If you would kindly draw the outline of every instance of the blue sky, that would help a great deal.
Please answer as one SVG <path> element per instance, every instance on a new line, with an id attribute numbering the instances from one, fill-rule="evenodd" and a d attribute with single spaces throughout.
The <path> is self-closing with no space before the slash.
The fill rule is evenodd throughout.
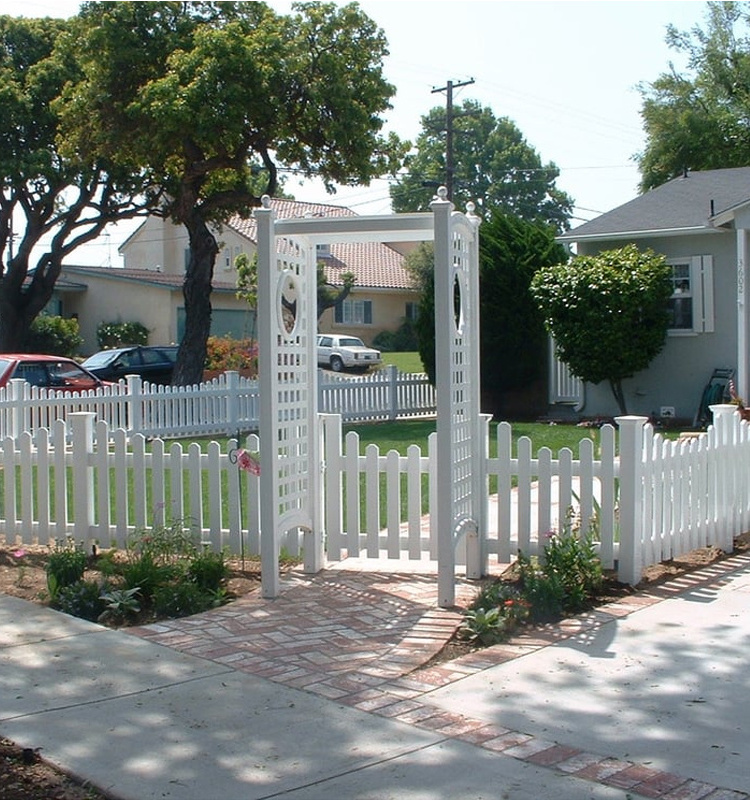
<path id="1" fill-rule="evenodd" d="M 680 67 L 682 58 L 665 44 L 666 26 L 671 23 L 682 31 L 704 23 L 707 3 L 682 1 L 558 0 L 417 2 L 413 0 L 361 0 L 361 7 L 385 32 L 391 52 L 384 65 L 387 78 L 398 89 L 385 127 L 413 141 L 420 131 L 420 117 L 445 101 L 445 94 L 432 92 L 450 81 L 474 80 L 473 84 L 455 92 L 456 104 L 470 98 L 513 120 L 544 162 L 553 161 L 561 169 L 557 184 L 575 199 L 577 222 L 590 219 L 635 197 L 639 176 L 632 158 L 643 146 L 638 83 L 652 81 L 674 61 Z M 286 188 L 300 200 L 342 203 L 363 214 L 390 213 L 388 181 L 376 180 L 368 187 L 343 189 L 331 197 L 317 183 L 290 181 Z M 0 0 L 0 14 L 67 16 L 76 12 L 79 3 L 69 0 Z M 129 231 L 124 229 L 112 231 L 109 255 Z M 99 263 L 92 247 L 87 256 L 79 252 L 74 261 L 81 263 Z M 270 4 L 280 12 L 289 11 L 290 2 L 274 0 Z"/>

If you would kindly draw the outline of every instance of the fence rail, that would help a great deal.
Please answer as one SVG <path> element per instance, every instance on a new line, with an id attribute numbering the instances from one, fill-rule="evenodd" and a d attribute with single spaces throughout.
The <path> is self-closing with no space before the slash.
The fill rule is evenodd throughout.
<path id="1" fill-rule="evenodd" d="M 671 441 L 654 432 L 644 418 L 620 418 L 618 434 L 610 425 L 602 429 L 597 453 L 591 440 L 583 437 L 577 453 L 564 448 L 555 459 L 546 447 L 533 456 L 533 442 L 522 436 L 513 449 L 510 424 L 497 425 L 497 455 L 484 459 L 485 483 L 496 482 L 498 492 L 486 495 L 486 551 L 500 564 L 509 563 L 519 550 L 531 555 L 541 552 L 548 532 L 560 530 L 570 509 L 575 509 L 583 532 L 595 523 L 600 555 L 605 568 L 616 568 L 622 581 L 637 584 L 643 567 L 711 544 L 730 551 L 734 537 L 750 529 L 750 423 L 742 422 L 731 406 L 714 406 L 714 425 L 703 435 L 682 441 Z M 45 428 L 0 440 L 0 531 L 7 543 L 44 543 L 63 538 L 123 547 L 134 531 L 176 520 L 185 521 L 203 541 L 239 554 L 260 554 L 260 499 L 258 477 L 239 470 L 232 455 L 238 444 L 255 451 L 262 448 L 255 433 L 222 449 L 218 442 L 187 445 L 116 429 L 90 412 L 78 412 Z M 430 437 L 427 454 L 412 444 L 403 456 L 394 451 L 383 453 L 372 443 L 363 450 L 356 431 L 343 436 L 340 415 L 322 415 L 324 520 L 329 559 L 349 556 L 435 560 L 437 551 L 436 484 L 436 435 Z M 291 529 L 282 545 L 291 555 L 300 553 L 301 533 Z"/>
<path id="2" fill-rule="evenodd" d="M 136 376 L 129 376 L 127 381 L 95 391 L 73 394 L 31 386 L 23 380 L 12 380 L 7 387 L 0 389 L 0 437 L 9 436 L 18 437 L 24 431 L 33 432 L 41 428 L 52 429 L 55 421 L 75 412 L 90 411 L 109 424 L 112 430 L 122 428 L 130 435 L 140 433 L 148 437 L 177 438 L 192 436 L 227 435 L 257 430 L 259 419 L 259 388 L 257 382 L 230 371 L 199 385 L 184 387 L 159 386 L 146 383 Z M 436 409 L 435 390 L 424 374 L 403 373 L 391 366 L 364 376 L 339 376 L 320 370 L 318 374 L 318 405 L 320 413 L 340 413 L 345 421 L 373 421 L 434 414 Z"/>

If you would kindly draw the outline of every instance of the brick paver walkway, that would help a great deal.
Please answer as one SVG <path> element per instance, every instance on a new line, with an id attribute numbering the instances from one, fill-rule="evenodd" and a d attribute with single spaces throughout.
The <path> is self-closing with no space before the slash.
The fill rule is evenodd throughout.
<path id="1" fill-rule="evenodd" d="M 461 611 L 436 608 L 437 588 L 435 575 L 335 569 L 311 577 L 295 572 L 284 577 L 279 598 L 263 600 L 259 590 L 225 607 L 193 617 L 129 629 L 129 633 L 191 655 L 198 656 L 360 709 L 454 737 L 479 747 L 605 785 L 621 788 L 636 796 L 669 800 L 750 800 L 750 794 L 708 784 L 638 764 L 588 752 L 475 720 L 430 704 L 429 693 L 436 688 L 566 638 L 592 632 L 605 623 L 695 587 L 716 585 L 729 572 L 750 566 L 750 553 L 733 556 L 656 588 L 630 596 L 558 624 L 531 629 L 505 643 L 430 667 L 425 665 L 451 637 L 461 621 Z M 466 605 L 476 592 L 475 585 L 459 580 L 456 593 L 457 606 Z"/>

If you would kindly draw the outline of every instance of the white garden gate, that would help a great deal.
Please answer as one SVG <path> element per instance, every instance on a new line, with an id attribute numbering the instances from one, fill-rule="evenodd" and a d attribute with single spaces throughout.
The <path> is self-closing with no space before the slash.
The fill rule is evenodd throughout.
<path id="1" fill-rule="evenodd" d="M 255 212 L 258 230 L 258 302 L 261 464 L 260 489 L 263 499 L 261 517 L 262 592 L 268 598 L 279 593 L 279 542 L 292 527 L 304 530 L 304 570 L 317 573 L 323 566 L 323 530 L 321 484 L 320 435 L 317 411 L 316 310 L 317 272 L 316 246 L 345 241 L 415 242 L 435 241 L 435 286 L 438 467 L 438 577 L 440 606 L 453 605 L 457 543 L 467 536 L 467 573 L 478 578 L 485 566 L 481 469 L 482 448 L 479 411 L 478 220 L 471 208 L 466 215 L 455 211 L 442 188 L 428 213 L 334 218 L 304 218 L 276 220 L 268 197 Z"/>

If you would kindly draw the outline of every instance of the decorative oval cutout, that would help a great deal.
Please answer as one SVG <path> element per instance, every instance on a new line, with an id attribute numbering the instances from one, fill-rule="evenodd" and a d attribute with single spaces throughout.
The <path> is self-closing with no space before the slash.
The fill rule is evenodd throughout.
<path id="1" fill-rule="evenodd" d="M 453 288 L 453 317 L 455 330 L 460 334 L 462 331 L 464 315 L 463 314 L 463 295 L 462 284 L 460 280 L 460 276 L 457 272 L 454 277 Z"/>
<path id="2" fill-rule="evenodd" d="M 287 271 L 280 276 L 278 287 L 277 312 L 279 328 L 283 336 L 288 338 L 292 336 L 296 329 L 299 315 L 299 300 L 300 294 L 296 276 L 292 273 Z"/>

